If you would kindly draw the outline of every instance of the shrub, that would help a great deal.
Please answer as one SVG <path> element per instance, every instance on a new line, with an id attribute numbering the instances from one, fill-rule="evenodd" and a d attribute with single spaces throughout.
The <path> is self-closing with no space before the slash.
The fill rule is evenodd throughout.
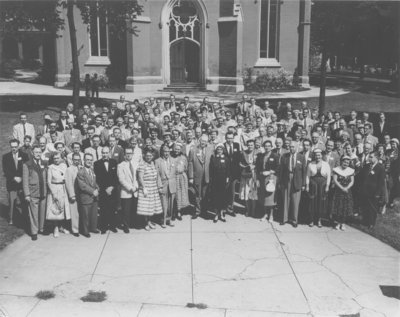
<path id="1" fill-rule="evenodd" d="M 55 293 L 53 291 L 43 290 L 41 291 L 39 291 L 35 296 L 39 299 L 43 300 L 47 300 L 55 297 Z"/>
<path id="2" fill-rule="evenodd" d="M 84 296 L 80 298 L 83 302 L 102 302 L 106 300 L 107 299 L 107 295 L 106 292 L 102 291 L 95 291 L 89 290 L 87 294 L 87 295 Z"/>
<path id="3" fill-rule="evenodd" d="M 21 61 L 17 59 L 11 59 L 9 60 L 5 60 L 1 63 L 0 68 L 0 76 L 7 78 L 13 78 L 16 72 L 14 70 L 22 68 Z"/>
<path id="4" fill-rule="evenodd" d="M 272 71 L 268 70 L 265 72 L 258 74 L 257 75 L 255 80 L 253 80 L 254 69 L 246 69 L 243 80 L 244 80 L 244 84 L 247 90 L 256 91 L 270 91 L 290 89 L 298 88 L 298 80 L 294 81 L 293 78 L 293 74 L 283 69 L 275 70 Z"/>

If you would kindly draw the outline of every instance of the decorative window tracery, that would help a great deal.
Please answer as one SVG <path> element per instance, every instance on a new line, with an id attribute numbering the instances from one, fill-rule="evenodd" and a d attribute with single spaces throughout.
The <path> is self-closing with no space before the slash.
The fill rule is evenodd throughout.
<path id="1" fill-rule="evenodd" d="M 185 0 L 179 0 L 175 2 L 172 8 L 169 19 L 169 43 L 182 38 L 190 39 L 200 45 L 200 21 L 197 10 L 195 6 L 191 1 Z"/>

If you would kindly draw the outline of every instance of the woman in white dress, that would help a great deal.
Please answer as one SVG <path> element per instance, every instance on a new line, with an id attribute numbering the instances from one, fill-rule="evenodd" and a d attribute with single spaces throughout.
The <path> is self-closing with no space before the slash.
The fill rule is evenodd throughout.
<path id="1" fill-rule="evenodd" d="M 47 202 L 46 215 L 46 219 L 54 222 L 54 236 L 56 239 L 59 235 L 59 230 L 65 233 L 69 233 L 69 231 L 62 228 L 62 225 L 65 224 L 65 220 L 69 220 L 71 218 L 70 215 L 69 203 L 67 197 L 65 182 L 65 174 L 67 166 L 62 159 L 61 155 L 58 151 L 53 154 L 52 160 L 53 164 L 48 167 L 48 174 L 47 178 L 48 188 Z"/>

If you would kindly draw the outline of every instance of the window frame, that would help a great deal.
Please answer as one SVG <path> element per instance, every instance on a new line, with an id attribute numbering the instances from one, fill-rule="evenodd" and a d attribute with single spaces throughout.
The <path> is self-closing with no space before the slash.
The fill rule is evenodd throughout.
<path id="1" fill-rule="evenodd" d="M 91 28 L 90 22 L 89 25 L 88 40 L 89 46 L 88 44 L 89 52 L 89 57 L 85 64 L 86 65 L 110 65 L 111 63 L 109 58 L 110 54 L 109 37 L 109 31 L 107 19 L 107 16 L 105 17 L 106 21 L 105 20 L 106 36 L 106 43 L 107 55 L 105 56 L 101 56 L 100 37 L 101 39 L 100 32 L 100 18 L 98 14 L 96 18 L 97 20 L 97 39 L 98 55 L 92 55 L 92 48 L 90 26 Z"/>
<path id="2" fill-rule="evenodd" d="M 257 47 L 258 49 L 257 60 L 254 67 L 281 67 L 279 60 L 279 55 L 280 33 L 280 27 L 281 5 L 281 0 L 276 0 L 277 5 L 276 18 L 276 30 L 275 34 L 276 38 L 276 46 L 275 50 L 276 52 L 275 57 L 269 57 L 270 30 L 270 25 L 269 27 L 271 12 L 270 8 L 271 4 L 271 0 L 259 0 L 259 5 L 258 7 L 259 11 L 258 36 L 257 43 L 258 43 Z M 268 1 L 268 21 L 267 36 L 266 43 L 267 41 L 266 54 L 267 57 L 261 57 L 261 42 L 262 10 L 263 1 Z"/>

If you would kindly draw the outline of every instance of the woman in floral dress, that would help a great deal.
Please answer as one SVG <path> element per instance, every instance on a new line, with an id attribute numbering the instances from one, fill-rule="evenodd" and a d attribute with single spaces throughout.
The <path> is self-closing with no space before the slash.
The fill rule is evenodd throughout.
<path id="1" fill-rule="evenodd" d="M 254 148 L 256 142 L 252 139 L 246 142 L 246 150 L 242 154 L 241 160 L 239 164 L 241 168 L 240 188 L 239 191 L 240 195 L 240 199 L 245 201 L 246 205 L 246 216 L 255 216 L 256 203 L 258 198 L 257 191 L 257 180 L 255 168 L 256 162 L 256 154 Z"/>
<path id="2" fill-rule="evenodd" d="M 158 177 L 158 174 L 153 161 L 153 152 L 149 150 L 146 150 L 143 156 L 144 160 L 140 164 L 138 170 L 138 180 L 139 188 L 138 201 L 137 214 L 145 217 L 145 230 L 155 229 L 154 223 L 150 221 L 150 218 L 155 215 L 162 214 L 163 212 L 160 196 L 161 186 L 161 182 Z"/>
<path id="3" fill-rule="evenodd" d="M 345 222 L 347 217 L 352 214 L 353 210 L 353 197 L 351 189 L 354 183 L 354 178 L 355 170 L 349 166 L 351 159 L 349 156 L 343 156 L 341 159 L 341 164 L 333 169 L 333 181 L 335 185 L 334 190 L 332 201 L 331 216 L 334 222 L 334 227 L 337 231 L 337 229 L 345 230 Z"/>
<path id="4" fill-rule="evenodd" d="M 176 160 L 176 192 L 177 214 L 177 218 L 180 222 L 182 220 L 181 213 L 182 215 L 182 210 L 190 206 L 189 198 L 188 193 L 188 176 L 187 178 L 188 163 L 187 159 L 182 153 L 182 144 L 178 142 L 174 144 L 174 156 Z"/>
<path id="5" fill-rule="evenodd" d="M 63 231 L 65 233 L 69 233 L 69 231 L 62 228 L 63 223 L 67 220 L 71 218 L 70 215 L 69 203 L 68 202 L 65 184 L 65 174 L 67 166 L 63 161 L 60 153 L 55 151 L 52 155 L 51 161 L 53 162 L 48 168 L 48 174 L 47 176 L 48 190 L 46 210 L 46 219 L 54 222 L 54 230 L 53 234 L 56 239 L 59 235 L 59 231 Z"/>

